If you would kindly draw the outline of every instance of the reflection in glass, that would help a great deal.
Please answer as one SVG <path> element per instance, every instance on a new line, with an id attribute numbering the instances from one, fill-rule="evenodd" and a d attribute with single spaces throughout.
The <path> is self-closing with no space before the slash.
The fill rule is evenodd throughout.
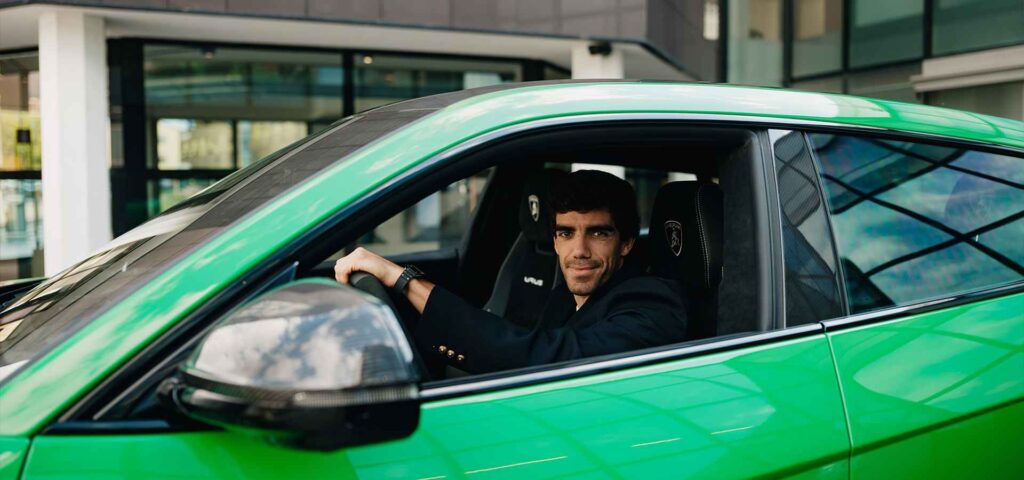
<path id="1" fill-rule="evenodd" d="M 355 55 L 355 111 L 359 112 L 375 107 L 407 99 L 471 88 L 521 81 L 523 77 L 519 63 L 507 62 L 411 57 L 402 57 L 391 55 Z"/>
<path id="2" fill-rule="evenodd" d="M 265 295 L 226 317 L 205 337 L 187 364 L 188 370 L 231 384 L 283 390 L 339 390 L 357 387 L 384 386 L 415 381 L 412 352 L 393 313 L 386 307 L 354 289 L 323 280 L 293 283 Z"/>
<path id="3" fill-rule="evenodd" d="M 1024 170 L 1024 159 L 987 153 L 911 143 L 817 134 L 811 136 L 820 164 L 844 270 L 847 290 L 853 312 L 907 303 L 1024 279 L 1024 242 L 1020 242 L 1024 215 L 1024 185 L 1011 175 L 1000 175 L 1002 170 Z"/>
<path id="4" fill-rule="evenodd" d="M 785 297 L 786 301 L 786 326 L 803 324 L 841 316 L 843 312 L 839 292 L 838 270 L 836 265 L 834 248 L 823 201 L 815 183 L 816 174 L 803 134 L 789 131 L 777 139 L 773 143 L 776 162 L 778 185 L 783 217 L 784 256 L 786 275 Z"/>
<path id="5" fill-rule="evenodd" d="M 30 260 L 41 252 L 43 239 L 42 222 L 42 189 L 40 180 L 0 180 L 0 281 L 42 274 L 38 266 L 34 269 Z"/>
<path id="6" fill-rule="evenodd" d="M 860 67 L 920 58 L 923 53 L 923 22 L 924 0 L 854 0 L 851 6 L 850 67 Z"/>
<path id="7" fill-rule="evenodd" d="M 41 165 L 40 118 L 38 56 L 36 52 L 0 55 L 0 171 L 40 170 Z"/>
<path id="8" fill-rule="evenodd" d="M 932 34 L 934 54 L 938 55 L 975 50 L 1024 42 L 1024 4 L 1019 0 L 935 0 L 933 5 L 933 29 Z"/>
<path id="9" fill-rule="evenodd" d="M 151 200 L 148 207 L 148 212 L 151 218 L 196 194 L 216 182 L 216 179 L 207 178 L 174 179 L 165 178 L 149 182 L 149 187 Z"/>
<path id="10" fill-rule="evenodd" d="M 793 75 L 798 76 L 810 75 L 839 70 L 842 66 L 842 0 L 796 0 L 794 6 Z"/>
<path id="11" fill-rule="evenodd" d="M 782 85 L 783 76 L 782 55 L 783 48 L 782 37 L 782 0 L 736 0 L 731 2 L 728 9 L 729 21 L 728 34 L 729 38 L 728 49 L 728 82 L 735 83 L 775 86 Z"/>
<path id="12" fill-rule="evenodd" d="M 383 255 L 390 255 L 450 248 L 459 246 L 486 185 L 492 169 L 488 169 L 470 177 L 451 184 L 381 224 L 373 231 L 365 236 L 359 243 L 377 253 Z"/>
<path id="13" fill-rule="evenodd" d="M 237 148 L 239 164 L 239 168 L 245 167 L 304 137 L 309 133 L 307 124 L 303 122 L 271 121 L 238 121 L 237 126 Z"/>
<path id="14" fill-rule="evenodd" d="M 230 169 L 234 167 L 232 143 L 232 123 L 221 121 L 201 121 L 190 119 L 161 119 L 156 122 L 156 135 L 157 167 L 162 170 L 219 169 Z"/>

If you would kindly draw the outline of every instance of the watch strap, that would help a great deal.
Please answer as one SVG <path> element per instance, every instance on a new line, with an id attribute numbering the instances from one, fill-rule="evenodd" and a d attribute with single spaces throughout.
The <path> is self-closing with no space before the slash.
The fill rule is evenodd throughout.
<path id="1" fill-rule="evenodd" d="M 407 265 L 397 280 L 394 286 L 395 291 L 403 295 L 410 281 L 417 278 L 422 278 L 424 275 L 420 269 L 413 265 Z"/>

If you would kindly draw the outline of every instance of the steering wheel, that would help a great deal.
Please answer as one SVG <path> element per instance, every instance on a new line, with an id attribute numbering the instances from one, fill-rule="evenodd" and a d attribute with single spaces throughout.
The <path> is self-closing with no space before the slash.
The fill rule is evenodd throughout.
<path id="1" fill-rule="evenodd" d="M 393 312 L 398 319 L 415 353 L 415 359 L 422 378 L 426 381 L 432 377 L 422 361 L 412 335 L 412 329 L 415 319 L 409 318 L 411 308 L 399 308 L 392 296 L 392 291 L 384 286 L 376 277 L 364 272 L 353 272 L 348 279 L 350 285 L 379 299 Z"/>

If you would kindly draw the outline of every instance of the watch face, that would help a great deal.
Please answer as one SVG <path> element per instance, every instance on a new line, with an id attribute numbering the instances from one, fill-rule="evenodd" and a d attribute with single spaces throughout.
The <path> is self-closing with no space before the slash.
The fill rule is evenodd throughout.
<path id="1" fill-rule="evenodd" d="M 417 266 L 413 265 L 407 265 L 406 270 L 411 274 L 411 278 L 419 278 L 425 276 L 424 272 L 420 270 Z"/>

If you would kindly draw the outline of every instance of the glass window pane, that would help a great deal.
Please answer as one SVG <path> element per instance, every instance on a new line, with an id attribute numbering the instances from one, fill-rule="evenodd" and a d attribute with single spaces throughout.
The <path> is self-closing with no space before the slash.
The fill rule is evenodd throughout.
<path id="1" fill-rule="evenodd" d="M 1020 0 L 935 0 L 933 15 L 933 53 L 938 55 L 975 50 L 1024 42 L 1024 3 Z"/>
<path id="2" fill-rule="evenodd" d="M 849 94 L 884 99 L 918 103 L 919 101 L 910 81 L 911 76 L 920 74 L 920 62 L 914 62 L 914 64 L 903 66 L 879 69 L 849 75 L 847 85 Z"/>
<path id="3" fill-rule="evenodd" d="M 249 49 L 214 46 L 205 47 L 149 44 L 144 49 L 145 93 L 149 117 L 182 117 L 208 119 L 241 118 L 257 120 L 334 120 L 342 116 L 342 54 L 276 49 Z"/>
<path id="4" fill-rule="evenodd" d="M 419 57 L 403 57 L 391 55 L 355 55 L 355 111 L 359 112 L 375 107 L 407 99 L 470 88 L 522 81 L 521 67 L 518 62 L 508 62 L 446 59 Z"/>
<path id="5" fill-rule="evenodd" d="M 238 121 L 237 126 L 237 131 L 239 167 L 245 167 L 308 135 L 308 126 L 305 122 Z"/>
<path id="6" fill-rule="evenodd" d="M 843 14 L 842 0 L 795 0 L 794 8 L 793 76 L 803 76 L 840 70 L 842 66 L 842 32 Z"/>
<path id="7" fill-rule="evenodd" d="M 795 89 L 820 92 L 833 93 L 843 93 L 843 81 L 841 76 L 793 82 L 791 86 Z"/>
<path id="8" fill-rule="evenodd" d="M 1006 170 L 1024 171 L 1024 159 L 952 148 L 842 136 L 814 135 L 812 141 L 820 162 L 852 310 L 856 312 L 909 303 L 1024 279 L 1024 242 L 1019 241 L 1024 233 L 1024 184 L 1000 173 Z"/>
<path id="9" fill-rule="evenodd" d="M 42 256 L 43 234 L 42 227 L 42 189 L 40 180 L 6 180 L 0 180 L 0 281 L 32 276 L 42 276 Z"/>
<path id="10" fill-rule="evenodd" d="M 923 22 L 924 0 L 854 0 L 851 6 L 850 59 L 850 67 L 860 67 L 920 58 L 923 54 Z"/>
<path id="11" fill-rule="evenodd" d="M 783 78 L 782 57 L 782 0 L 733 0 L 729 5 L 728 79 L 729 83 L 738 83 L 758 85 L 781 86 Z"/>
<path id="12" fill-rule="evenodd" d="M 784 257 L 786 276 L 785 294 L 787 326 L 798 325 L 841 316 L 843 312 L 839 292 L 838 270 L 825 205 L 816 183 L 816 175 L 811 156 L 803 135 L 797 132 L 782 132 L 772 131 L 773 147 L 776 164 L 778 186 L 783 216 Z"/>
<path id="13" fill-rule="evenodd" d="M 464 233 L 469 226 L 474 211 L 479 202 L 492 169 L 488 169 L 468 178 L 458 181 L 431 195 L 383 223 L 359 240 L 358 244 L 380 255 L 389 255 L 436 250 L 458 247 L 461 243 Z"/>
<path id="14" fill-rule="evenodd" d="M 152 180 L 148 182 L 149 196 L 151 200 L 148 209 L 150 217 L 154 216 L 164 211 L 201 191 L 216 182 L 217 179 L 204 178 L 178 179 L 163 178 L 158 180 Z"/>
<path id="15" fill-rule="evenodd" d="M 41 170 L 41 159 L 38 56 L 36 52 L 0 55 L 0 170 L 14 171 Z"/>
<path id="16" fill-rule="evenodd" d="M 1024 82 L 1009 82 L 999 84 L 985 85 L 930 92 L 926 93 L 926 100 L 928 104 L 969 111 L 1019 120 L 1024 120 Z"/>
<path id="17" fill-rule="evenodd" d="M 161 170 L 218 169 L 234 169 L 233 155 L 232 128 L 231 122 L 221 121 L 204 121 L 189 119 L 165 119 L 156 121 L 157 151 L 157 168 Z"/>

